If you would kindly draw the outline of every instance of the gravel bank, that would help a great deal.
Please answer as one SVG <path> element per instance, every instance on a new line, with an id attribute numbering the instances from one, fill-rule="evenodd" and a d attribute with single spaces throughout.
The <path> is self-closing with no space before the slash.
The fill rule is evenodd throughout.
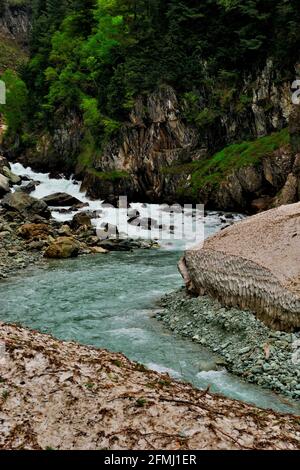
<path id="1" fill-rule="evenodd" d="M 0 214 L 0 280 L 13 276 L 23 269 L 27 268 L 28 266 L 42 262 L 42 255 L 39 251 L 31 249 L 26 242 L 17 235 L 17 231 L 20 225 L 19 223 L 13 222 L 8 222 L 6 218 Z"/>
<path id="2" fill-rule="evenodd" d="M 291 398 L 300 399 L 300 333 L 292 334 L 272 331 L 256 318 L 251 312 L 239 310 L 235 308 L 225 308 L 217 301 L 207 296 L 195 298 L 188 296 L 184 289 L 164 297 L 161 302 L 163 309 L 157 315 L 157 319 L 162 321 L 166 326 L 176 333 L 190 338 L 209 348 L 222 357 L 224 362 L 218 365 L 225 366 L 229 371 L 242 377 L 248 381 L 284 394 Z"/>

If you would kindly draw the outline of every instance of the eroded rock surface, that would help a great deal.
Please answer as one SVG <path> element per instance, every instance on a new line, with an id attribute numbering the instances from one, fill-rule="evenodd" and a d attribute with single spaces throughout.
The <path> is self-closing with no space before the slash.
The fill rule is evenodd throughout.
<path id="1" fill-rule="evenodd" d="M 300 202 L 287 206 L 283 206 L 255 216 L 234 225 L 206 240 L 203 246 L 187 251 L 184 259 L 179 267 L 189 289 L 201 295 L 206 293 L 221 300 L 224 304 L 252 309 L 268 325 L 276 329 L 292 330 L 300 328 Z"/>

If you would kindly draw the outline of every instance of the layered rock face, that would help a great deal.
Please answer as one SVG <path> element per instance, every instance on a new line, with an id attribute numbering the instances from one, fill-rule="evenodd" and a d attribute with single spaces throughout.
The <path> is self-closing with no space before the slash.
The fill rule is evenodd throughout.
<path id="1" fill-rule="evenodd" d="M 147 200 L 155 201 L 160 200 L 163 196 L 173 192 L 174 188 L 166 187 L 164 174 L 162 170 L 176 162 L 181 162 L 190 157 L 190 153 L 197 145 L 197 136 L 195 130 L 184 122 L 182 110 L 175 92 L 171 87 L 165 86 L 145 98 L 141 97 L 137 98 L 135 105 L 129 116 L 130 120 L 121 130 L 119 136 L 108 144 L 100 158 L 96 158 L 93 165 L 95 170 L 103 172 L 124 171 L 129 175 L 129 179 L 120 186 L 115 185 L 111 190 L 117 191 L 122 190 L 129 191 L 132 196 L 141 197 Z M 84 184 L 90 194 L 99 197 L 104 196 L 108 188 L 102 182 L 97 186 L 97 180 L 87 175 Z"/>
<path id="2" fill-rule="evenodd" d="M 187 251 L 179 267 L 189 290 L 200 295 L 208 294 L 218 299 L 224 304 L 253 310 L 261 320 L 274 329 L 281 329 L 289 331 L 300 329 L 300 203 L 287 206 L 283 206 L 252 217 L 229 228 L 206 240 L 203 246 Z"/>
<path id="3" fill-rule="evenodd" d="M 178 188 L 182 188 L 182 195 L 185 202 L 190 188 L 191 171 L 169 172 L 168 168 L 201 160 L 208 155 L 232 142 L 266 135 L 287 125 L 292 109 L 289 83 L 284 83 L 279 86 L 274 86 L 275 74 L 272 63 L 268 62 L 265 68 L 257 74 L 256 78 L 246 76 L 242 88 L 247 89 L 252 82 L 252 104 L 241 114 L 233 107 L 212 125 L 205 126 L 201 132 L 187 123 L 185 117 L 187 110 L 184 100 L 180 101 L 174 90 L 168 86 L 162 87 L 146 97 L 138 97 L 129 117 L 130 121 L 123 126 L 118 136 L 109 142 L 100 157 L 96 158 L 93 163 L 94 169 L 101 172 L 124 171 L 128 174 L 128 178 L 113 182 L 101 181 L 94 175 L 87 173 L 84 180 L 84 187 L 92 197 L 106 198 L 112 194 L 127 194 L 131 199 L 172 202 L 181 200 Z M 200 193 L 198 200 L 209 203 L 222 209 L 241 210 L 251 206 L 248 199 L 255 200 L 266 194 L 274 197 L 286 182 L 286 178 L 292 170 L 295 155 L 288 149 L 282 149 L 276 156 L 266 155 L 266 161 L 262 164 L 265 168 L 265 175 L 261 172 L 261 168 L 241 169 L 238 174 L 231 174 L 220 190 L 212 194 Z"/>
<path id="4" fill-rule="evenodd" d="M 7 37 L 9 37 L 16 41 L 19 45 L 23 46 L 27 46 L 29 38 L 29 33 L 31 29 L 31 10 L 29 2 L 19 5 L 15 1 L 16 5 L 9 5 L 4 0 L 4 4 L 1 9 L 0 22 L 0 33 Z"/>

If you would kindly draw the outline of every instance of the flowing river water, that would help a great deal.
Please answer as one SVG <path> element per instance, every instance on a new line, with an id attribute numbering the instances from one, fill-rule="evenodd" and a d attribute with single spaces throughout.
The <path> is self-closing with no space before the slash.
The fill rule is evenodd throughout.
<path id="1" fill-rule="evenodd" d="M 212 391 L 265 408 L 300 414 L 300 407 L 299 403 L 288 400 L 272 392 L 247 383 L 224 370 L 215 370 L 214 364 L 217 358 L 214 354 L 196 343 L 181 338 L 166 330 L 154 317 L 158 300 L 165 294 L 182 286 L 182 281 L 177 269 L 177 263 L 182 251 L 182 244 L 174 242 L 152 250 L 137 250 L 133 252 L 110 253 L 110 255 L 88 256 L 67 260 L 46 262 L 41 268 L 33 267 L 13 279 L 0 283 L 0 321 L 17 322 L 25 326 L 49 333 L 63 340 L 71 340 L 125 354 L 129 358 L 144 364 L 154 370 L 167 372 L 175 378 L 189 382 L 200 388 L 210 385 Z M 66 192 L 89 204 L 91 209 L 100 209 L 102 204 L 98 201 L 89 201 L 85 195 L 80 193 L 78 184 L 65 179 L 49 179 L 48 175 L 33 172 L 29 169 L 25 169 L 19 164 L 14 164 L 12 170 L 20 175 L 26 175 L 41 182 L 32 196 L 41 197 L 60 191 Z M 220 229 L 222 224 L 217 213 L 210 213 L 205 220 L 205 233 L 208 235 Z M 62 214 L 57 211 L 52 213 L 58 219 L 69 218 L 73 214 Z M 111 217 L 109 210 L 100 216 L 110 221 Z M 143 211 L 142 205 L 134 205 Z"/>

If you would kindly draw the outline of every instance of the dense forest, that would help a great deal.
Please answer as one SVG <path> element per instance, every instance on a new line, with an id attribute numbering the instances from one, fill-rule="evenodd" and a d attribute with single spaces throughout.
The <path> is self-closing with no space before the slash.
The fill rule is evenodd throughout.
<path id="1" fill-rule="evenodd" d="M 10 106 L 2 109 L 9 127 L 8 134 L 9 143 L 15 145 L 17 133 L 19 149 L 32 146 L 40 134 L 46 132 L 53 133 L 58 124 L 73 112 L 80 117 L 88 146 L 98 152 L 117 134 L 133 106 L 137 95 L 147 95 L 160 86 L 169 85 L 174 88 L 180 101 L 185 103 L 184 120 L 201 131 L 215 126 L 226 113 L 234 113 L 243 120 L 243 114 L 252 104 L 251 80 L 271 59 L 275 72 L 274 81 L 294 80 L 300 44 L 300 9 L 296 0 L 163 0 L 35 0 L 31 2 L 32 26 L 30 41 L 30 59 L 18 65 L 18 75 L 7 69 L 3 76 L 12 91 L 9 95 Z M 216 151 L 233 142 L 215 138 L 216 145 L 210 151 Z M 254 136 L 246 131 L 241 136 L 241 141 Z M 249 87 L 241 86 L 246 76 Z M 27 4 L 25 0 L 10 4 Z M 266 110 L 273 105 L 265 103 Z"/>
<path id="2" fill-rule="evenodd" d="M 235 97 L 242 74 L 264 63 L 271 56 L 284 77 L 290 73 L 297 57 L 300 40 L 300 12 L 297 1 L 275 0 L 206 0 L 201 2 L 193 0 L 54 0 L 34 0 L 32 4 L 33 24 L 30 47 L 31 55 L 30 61 L 21 71 L 21 75 L 26 84 L 30 97 L 29 116 L 32 121 L 44 126 L 53 124 L 53 111 L 63 114 L 73 107 L 82 111 L 86 125 L 99 139 L 102 133 L 111 133 L 126 116 L 136 94 L 149 92 L 161 83 L 170 83 L 191 102 L 192 119 L 200 124 L 213 119 L 230 100 Z M 211 90 L 213 76 L 215 88 L 204 108 L 201 99 L 204 90 Z M 239 97 L 242 103 L 247 101 L 247 96 Z M 202 111 L 197 113 L 197 104 Z M 226 84 L 226 97 L 223 93 Z"/>

